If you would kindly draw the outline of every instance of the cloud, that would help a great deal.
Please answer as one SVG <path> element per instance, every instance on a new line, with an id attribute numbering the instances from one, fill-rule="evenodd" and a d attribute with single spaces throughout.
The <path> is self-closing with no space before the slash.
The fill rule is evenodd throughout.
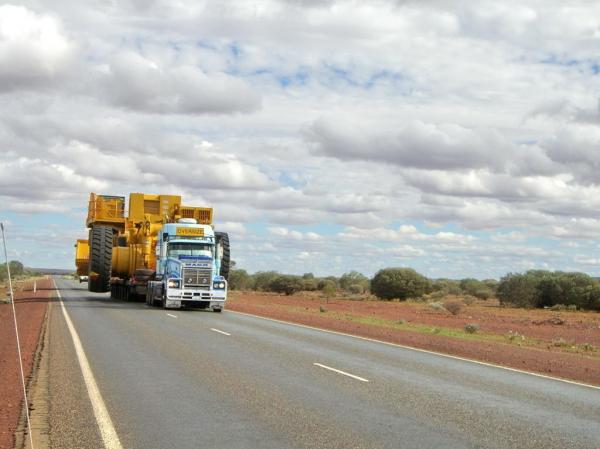
<path id="1" fill-rule="evenodd" d="M 7 4 L 0 6 L 0 93 L 21 89 L 44 88 L 67 76 L 74 60 L 75 46 L 62 30 L 59 22 L 54 16 L 37 14 L 25 7 Z"/>
<path id="2" fill-rule="evenodd" d="M 321 118 L 303 131 L 307 140 L 313 147 L 313 154 L 333 157 L 343 160 L 362 160 L 396 164 L 403 167 L 450 170 L 455 169 L 488 167 L 500 170 L 511 156 L 512 148 L 497 131 L 489 130 L 474 131 L 456 124 L 447 123 L 438 125 L 416 121 L 403 124 L 396 130 L 374 130 L 358 124 L 345 124 Z"/>
<path id="3" fill-rule="evenodd" d="M 134 52 L 122 52 L 114 57 L 105 71 L 100 77 L 107 96 L 114 105 L 132 110 L 163 114 L 200 114 L 215 113 L 226 114 L 236 112 L 248 113 L 258 110 L 261 105 L 259 94 L 242 80 L 223 73 L 206 73 L 197 67 L 190 65 L 181 65 L 169 66 L 157 63 Z"/>

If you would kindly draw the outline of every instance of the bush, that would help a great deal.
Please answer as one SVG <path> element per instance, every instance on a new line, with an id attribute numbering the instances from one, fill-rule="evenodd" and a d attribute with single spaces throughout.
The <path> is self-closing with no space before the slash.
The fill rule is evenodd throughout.
<path id="1" fill-rule="evenodd" d="M 245 270 L 241 269 L 235 269 L 230 271 L 229 275 L 228 284 L 228 288 L 232 290 L 244 290 L 252 288 L 253 280 L 251 276 Z"/>
<path id="2" fill-rule="evenodd" d="M 328 299 L 334 296 L 335 296 L 336 290 L 337 290 L 336 285 L 333 281 L 327 279 L 324 283 L 322 290 L 324 296 Z"/>
<path id="3" fill-rule="evenodd" d="M 429 296 L 432 299 L 441 299 L 445 297 L 448 293 L 444 290 L 439 290 L 431 293 Z"/>
<path id="4" fill-rule="evenodd" d="M 462 299 L 462 300 L 464 304 L 468 306 L 472 305 L 475 301 L 476 298 L 472 296 L 467 296 Z"/>
<path id="5" fill-rule="evenodd" d="M 271 291 L 279 293 L 283 293 L 286 295 L 291 295 L 296 292 L 302 290 L 303 285 L 302 280 L 298 276 L 288 275 L 280 275 L 272 280 L 269 287 Z"/>
<path id="6" fill-rule="evenodd" d="M 600 282 L 583 273 L 573 273 L 541 271 L 529 271 L 523 274 L 508 274 L 501 279 L 497 294 L 501 304 L 507 303 L 523 307 L 551 307 L 561 304 L 585 309 L 600 310 Z"/>
<path id="7" fill-rule="evenodd" d="M 318 280 L 317 287 L 318 290 L 323 290 L 328 283 L 332 283 L 333 284 L 336 291 L 339 286 L 339 279 L 334 276 L 329 276 Z"/>
<path id="8" fill-rule="evenodd" d="M 537 288 L 541 279 L 550 272 L 538 270 L 536 271 L 531 270 L 523 274 L 517 274 L 509 273 L 500 280 L 497 291 L 498 298 L 501 304 L 511 304 L 520 307 L 537 307 Z"/>
<path id="9" fill-rule="evenodd" d="M 260 291 L 270 291 L 270 285 L 276 278 L 281 275 L 275 271 L 268 271 L 266 272 L 258 272 L 252 275 L 254 289 Z"/>
<path id="10" fill-rule="evenodd" d="M 448 294 L 458 295 L 462 293 L 462 290 L 460 286 L 460 281 L 447 279 L 438 279 L 432 282 L 432 288 L 435 292 L 440 291 L 444 292 L 444 296 Z"/>
<path id="11" fill-rule="evenodd" d="M 462 309 L 464 304 L 460 301 L 456 300 L 448 300 L 443 303 L 444 308 L 454 315 L 458 315 Z"/>
<path id="12" fill-rule="evenodd" d="M 463 293 L 485 300 L 493 296 L 498 282 L 492 279 L 481 281 L 472 278 L 468 278 L 460 281 L 460 286 Z"/>
<path id="13" fill-rule="evenodd" d="M 339 285 L 342 289 L 356 293 L 363 293 L 369 289 L 369 279 L 362 274 L 356 271 L 352 271 L 342 275 L 339 280 Z M 352 289 L 353 286 L 356 291 L 356 286 L 360 286 L 360 291 L 353 292 Z"/>
<path id="14" fill-rule="evenodd" d="M 466 324 L 464 327 L 465 332 L 469 334 L 473 334 L 477 332 L 479 329 L 480 328 L 478 324 L 474 323 L 468 323 L 470 324 Z"/>
<path id="15" fill-rule="evenodd" d="M 9 262 L 10 273 L 12 277 L 22 275 L 24 272 L 24 267 L 22 263 L 15 260 Z M 5 263 L 0 263 L 0 281 L 5 281 L 8 277 L 7 271 Z"/>
<path id="16" fill-rule="evenodd" d="M 444 311 L 446 310 L 442 304 L 438 302 L 432 302 L 427 305 L 433 310 L 438 311 Z"/>
<path id="17" fill-rule="evenodd" d="M 302 290 L 307 291 L 316 291 L 317 289 L 317 280 L 313 278 L 305 278 L 304 276 L 301 280 L 302 284 Z"/>
<path id="18" fill-rule="evenodd" d="M 409 268 L 387 268 L 379 271 L 374 277 L 371 282 L 371 287 L 372 293 L 381 299 L 390 300 L 396 298 L 402 300 L 419 297 L 431 291 L 431 282 L 425 277 L 414 270 Z"/>
<path id="19" fill-rule="evenodd" d="M 351 293 L 354 294 L 360 294 L 365 292 L 365 290 L 363 286 L 359 284 L 353 284 L 349 286 L 348 286 L 347 290 Z"/>
<path id="20" fill-rule="evenodd" d="M 473 293 L 473 296 L 477 298 L 482 300 L 486 300 L 493 296 L 493 292 L 490 290 L 486 288 L 487 289 L 480 289 Z"/>

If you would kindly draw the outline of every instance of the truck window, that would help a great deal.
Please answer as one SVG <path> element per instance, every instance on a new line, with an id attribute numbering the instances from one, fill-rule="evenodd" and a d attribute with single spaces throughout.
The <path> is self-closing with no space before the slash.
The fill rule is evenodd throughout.
<path id="1" fill-rule="evenodd" d="M 176 258 L 179 256 L 206 256 L 213 257 L 213 247 L 212 245 L 197 243 L 169 243 L 167 253 L 168 257 Z"/>

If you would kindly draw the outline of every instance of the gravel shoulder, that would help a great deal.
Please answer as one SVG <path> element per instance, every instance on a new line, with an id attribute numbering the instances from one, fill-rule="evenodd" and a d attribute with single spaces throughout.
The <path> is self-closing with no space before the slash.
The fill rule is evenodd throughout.
<path id="1" fill-rule="evenodd" d="M 2 373 L 2 382 L 0 382 L 0 430 L 0 448 L 12 449 L 14 442 L 14 436 L 23 407 L 23 395 L 20 376 L 18 352 L 11 305 L 2 303 L 0 307 L 0 373 Z M 37 280 L 37 291 L 33 293 L 33 281 L 20 282 L 15 291 L 15 306 L 25 374 L 28 383 L 32 372 L 41 330 L 45 319 L 48 306 L 54 295 L 54 287 L 51 279 Z"/>

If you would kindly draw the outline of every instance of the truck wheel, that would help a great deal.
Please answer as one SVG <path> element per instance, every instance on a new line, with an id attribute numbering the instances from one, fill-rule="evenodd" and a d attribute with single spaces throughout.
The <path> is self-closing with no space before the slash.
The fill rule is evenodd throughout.
<path id="1" fill-rule="evenodd" d="M 217 244 L 221 246 L 223 251 L 223 255 L 221 260 L 220 275 L 224 277 L 227 281 L 229 276 L 230 266 L 230 246 L 228 234 L 224 232 L 215 232 L 215 235 Z"/>
<path id="2" fill-rule="evenodd" d="M 112 227 L 96 225 L 91 228 L 89 241 L 90 245 L 89 276 L 88 287 L 89 291 L 94 292 L 102 293 L 110 291 L 110 283 L 112 259 L 113 231 Z"/>

